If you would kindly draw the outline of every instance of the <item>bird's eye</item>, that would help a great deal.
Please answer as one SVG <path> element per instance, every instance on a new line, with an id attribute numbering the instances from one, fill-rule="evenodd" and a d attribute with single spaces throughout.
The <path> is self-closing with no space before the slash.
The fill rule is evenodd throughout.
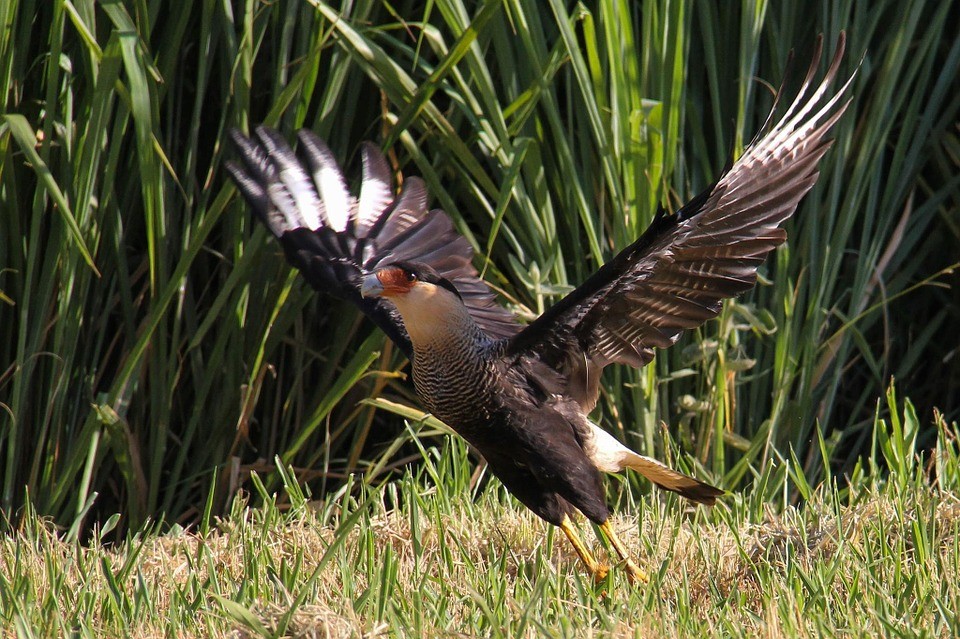
<path id="1" fill-rule="evenodd" d="M 417 279 L 417 274 L 411 271 L 405 271 L 404 275 L 407 282 L 415 282 Z"/>

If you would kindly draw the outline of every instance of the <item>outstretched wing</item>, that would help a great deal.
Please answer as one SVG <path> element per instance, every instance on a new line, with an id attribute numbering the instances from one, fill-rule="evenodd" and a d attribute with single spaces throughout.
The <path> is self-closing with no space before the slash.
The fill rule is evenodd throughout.
<path id="1" fill-rule="evenodd" d="M 596 404 L 599 371 L 610 362 L 641 367 L 651 360 L 655 349 L 673 345 L 683 330 L 695 327 L 719 314 L 723 300 L 744 292 L 755 284 L 757 269 L 769 253 L 787 238 L 780 225 L 793 214 L 801 198 L 811 189 L 818 177 L 818 162 L 833 143 L 825 137 L 849 104 L 841 101 L 853 77 L 829 100 L 826 93 L 836 76 L 845 49 L 845 35 L 841 33 L 836 52 L 822 83 L 813 88 L 822 49 L 822 37 L 818 40 L 812 63 L 798 94 L 782 118 L 772 125 L 776 103 L 762 130 L 737 160 L 714 185 L 672 215 L 660 210 L 645 234 L 511 340 L 507 351 L 529 364 L 552 368 L 564 378 L 569 393 L 588 411 Z"/>
<path id="2" fill-rule="evenodd" d="M 300 158 L 275 130 L 260 126 L 250 139 L 234 129 L 230 134 L 242 162 L 227 162 L 227 170 L 254 211 L 282 245 L 289 262 L 299 269 L 313 288 L 351 301 L 379 325 L 408 356 L 412 355 L 410 340 L 395 307 L 381 298 L 361 298 L 359 288 L 362 275 L 375 269 L 381 262 L 414 261 L 427 264 L 456 286 L 473 318 L 493 338 L 513 336 L 520 328 L 508 311 L 496 304 L 495 297 L 471 264 L 473 251 L 442 210 L 427 210 L 427 192 L 422 179 L 412 177 L 405 180 L 402 193 L 394 198 L 389 167 L 376 145 L 367 142 L 362 146 L 363 176 L 359 199 L 350 194 L 338 164 L 326 144 L 309 130 L 298 131 Z"/>

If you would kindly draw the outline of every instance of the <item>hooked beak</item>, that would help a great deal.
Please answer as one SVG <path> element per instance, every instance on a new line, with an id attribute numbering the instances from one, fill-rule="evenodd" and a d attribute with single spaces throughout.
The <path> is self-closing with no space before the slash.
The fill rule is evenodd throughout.
<path id="1" fill-rule="evenodd" d="M 363 298 L 378 297 L 382 296 L 384 289 L 376 273 L 371 273 L 364 276 L 361 282 L 360 293 Z"/>

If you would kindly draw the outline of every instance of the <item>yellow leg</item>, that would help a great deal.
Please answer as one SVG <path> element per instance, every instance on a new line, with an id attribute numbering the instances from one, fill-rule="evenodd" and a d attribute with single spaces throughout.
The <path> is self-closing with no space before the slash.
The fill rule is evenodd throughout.
<path id="1" fill-rule="evenodd" d="M 633 585 L 639 582 L 647 583 L 649 579 L 646 573 L 639 568 L 629 555 L 627 549 L 616 534 L 610 524 L 609 518 L 599 526 L 613 547 L 627 573 L 628 578 Z"/>
<path id="2" fill-rule="evenodd" d="M 594 577 L 595 582 L 600 582 L 605 579 L 609 570 L 608 566 L 598 561 L 593 555 L 580 538 L 575 527 L 569 517 L 565 516 L 559 527 L 568 538 L 580 558 Z"/>

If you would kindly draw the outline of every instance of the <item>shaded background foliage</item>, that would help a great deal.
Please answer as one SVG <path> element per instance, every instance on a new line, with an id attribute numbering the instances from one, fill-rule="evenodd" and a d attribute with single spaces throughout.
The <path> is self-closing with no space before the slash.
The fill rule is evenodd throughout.
<path id="1" fill-rule="evenodd" d="M 209 494 L 223 505 L 254 470 L 269 474 L 278 455 L 320 494 L 354 471 L 376 480 L 419 457 L 410 437 L 440 432 L 419 420 L 401 357 L 345 304 L 312 293 L 290 270 L 224 177 L 225 131 L 266 122 L 287 133 L 308 126 L 326 138 L 352 178 L 358 177 L 358 142 L 380 141 L 397 170 L 426 178 L 436 205 L 448 211 L 477 250 L 476 264 L 520 313 L 532 317 L 641 232 L 661 201 L 673 209 L 711 182 L 760 127 L 792 47 L 803 69 L 819 32 L 831 52 L 840 29 L 850 34 L 843 77 L 863 59 L 850 109 L 839 125 L 819 183 L 788 228 L 790 240 L 763 269 L 763 284 L 641 371 L 609 371 L 596 417 L 637 449 L 671 458 L 675 439 L 687 454 L 684 460 L 728 488 L 783 470 L 782 459 L 794 454 L 809 477 L 816 477 L 824 460 L 816 429 L 822 427 L 826 457 L 839 472 L 870 451 L 868 428 L 891 376 L 928 419 L 935 405 L 954 419 L 960 409 L 960 304 L 955 264 L 960 258 L 959 40 L 953 38 L 956 2 L 793 3 L 565 2 L 347 2 L 335 7 L 301 0 L 173 3 L 168 0 L 20 0 L 0 7 L 0 158 L 0 487 L 3 512 L 12 513 L 27 499 L 62 523 L 96 520 L 119 510 L 133 528 L 149 517 L 192 523 Z"/>

